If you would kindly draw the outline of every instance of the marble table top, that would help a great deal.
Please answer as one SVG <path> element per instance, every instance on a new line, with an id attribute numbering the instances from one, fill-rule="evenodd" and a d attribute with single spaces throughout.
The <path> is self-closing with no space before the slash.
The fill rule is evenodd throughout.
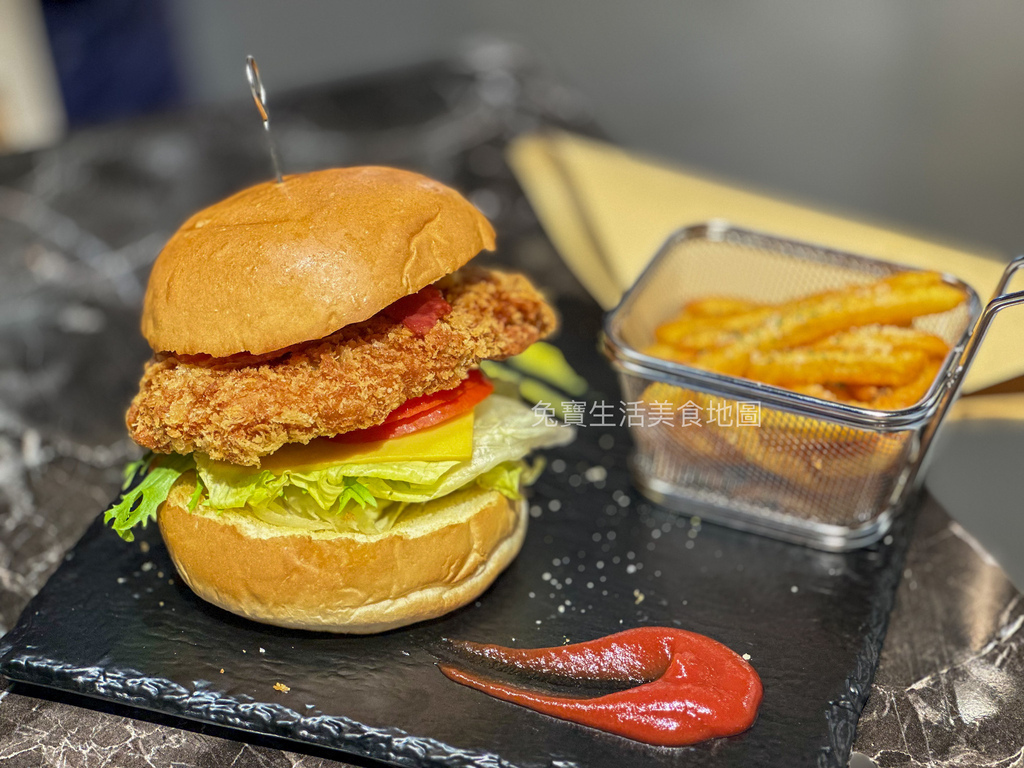
<path id="1" fill-rule="evenodd" d="M 149 266 L 165 239 L 192 211 L 269 174 L 269 162 L 252 105 L 241 81 L 239 102 L 78 131 L 52 149 L 0 160 L 0 635 L 12 627 L 20 612 L 120 485 L 121 467 L 138 452 L 124 434 L 123 415 L 149 351 L 137 330 L 139 308 Z M 918 519 L 871 697 L 860 721 L 851 766 L 1024 766 L 1024 602 L 1005 574 L 961 526 L 933 504 Z M 504 245 L 498 259 L 527 269 L 552 290 L 569 293 L 583 290 L 550 266 L 557 258 L 503 160 L 502 149 L 513 135 L 550 124 L 595 133 L 579 98 L 550 80 L 513 49 L 491 44 L 456 60 L 356 83 L 326 87 L 275 99 L 274 129 L 287 172 L 367 162 L 404 165 L 455 184 L 495 221 Z M 234 766 L 340 766 L 331 756 L 202 726 L 25 688 L 0 680 L 0 762 L 5 765 Z"/>

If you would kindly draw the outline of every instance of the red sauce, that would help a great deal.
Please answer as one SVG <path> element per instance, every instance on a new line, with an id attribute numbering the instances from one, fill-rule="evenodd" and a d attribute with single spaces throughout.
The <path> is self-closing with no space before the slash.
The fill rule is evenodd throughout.
<path id="1" fill-rule="evenodd" d="M 417 335 L 422 336 L 426 334 L 440 318 L 445 316 L 453 310 L 450 305 L 444 298 L 440 290 L 432 285 L 425 287 L 418 292 L 401 298 L 382 310 L 385 316 L 394 322 L 401 322 L 411 331 Z"/>
<path id="2" fill-rule="evenodd" d="M 637 682 L 638 686 L 597 697 L 583 699 L 545 695 L 493 681 L 445 663 L 439 667 L 448 678 L 501 699 L 542 713 L 654 745 L 674 747 L 741 733 L 753 725 L 762 696 L 762 684 L 755 670 L 736 653 L 709 637 L 677 629 L 658 627 L 640 627 L 587 642 L 551 648 L 517 649 L 456 640 L 455 647 L 461 652 L 525 672 L 555 675 L 580 680 Z"/>

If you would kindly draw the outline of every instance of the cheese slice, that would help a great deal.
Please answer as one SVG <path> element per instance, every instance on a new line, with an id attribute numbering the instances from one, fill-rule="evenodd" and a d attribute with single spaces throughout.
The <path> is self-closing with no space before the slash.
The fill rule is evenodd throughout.
<path id="1" fill-rule="evenodd" d="M 452 419 L 410 434 L 386 440 L 366 443 L 343 443 L 324 438 L 318 438 L 305 445 L 296 443 L 286 445 L 274 453 L 262 459 L 260 468 L 277 473 L 287 470 L 314 470 L 341 463 L 375 463 L 409 461 L 464 461 L 472 458 L 473 409 Z"/>

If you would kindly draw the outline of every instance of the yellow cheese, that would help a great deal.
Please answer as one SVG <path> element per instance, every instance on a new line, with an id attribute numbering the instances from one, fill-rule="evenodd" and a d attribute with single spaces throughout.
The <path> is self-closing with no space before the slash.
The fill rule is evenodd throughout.
<path id="1" fill-rule="evenodd" d="M 277 473 L 287 470 L 314 470 L 340 463 L 377 463 L 403 461 L 462 461 L 470 459 L 472 455 L 473 410 L 440 424 L 406 435 L 382 441 L 355 444 L 335 442 L 325 438 L 318 438 L 306 445 L 289 444 L 261 460 L 261 468 Z"/>

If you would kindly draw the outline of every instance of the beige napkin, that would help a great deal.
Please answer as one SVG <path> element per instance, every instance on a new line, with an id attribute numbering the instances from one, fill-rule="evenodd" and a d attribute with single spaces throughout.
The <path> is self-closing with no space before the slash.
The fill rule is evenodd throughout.
<path id="1" fill-rule="evenodd" d="M 604 308 L 612 308 L 670 234 L 681 227 L 714 219 L 724 219 L 736 225 L 880 258 L 950 273 L 970 284 L 986 303 L 1003 271 L 1005 256 L 962 250 L 740 189 L 632 154 L 608 144 L 565 133 L 551 132 L 520 137 L 509 148 L 509 162 L 552 241 L 574 274 Z M 1024 333 L 1018 332 L 1024 308 L 1010 308 L 996 320 L 968 376 L 964 392 L 977 391 L 1024 374 Z M 1024 395 L 1001 398 L 1003 405 L 1024 414 Z"/>

